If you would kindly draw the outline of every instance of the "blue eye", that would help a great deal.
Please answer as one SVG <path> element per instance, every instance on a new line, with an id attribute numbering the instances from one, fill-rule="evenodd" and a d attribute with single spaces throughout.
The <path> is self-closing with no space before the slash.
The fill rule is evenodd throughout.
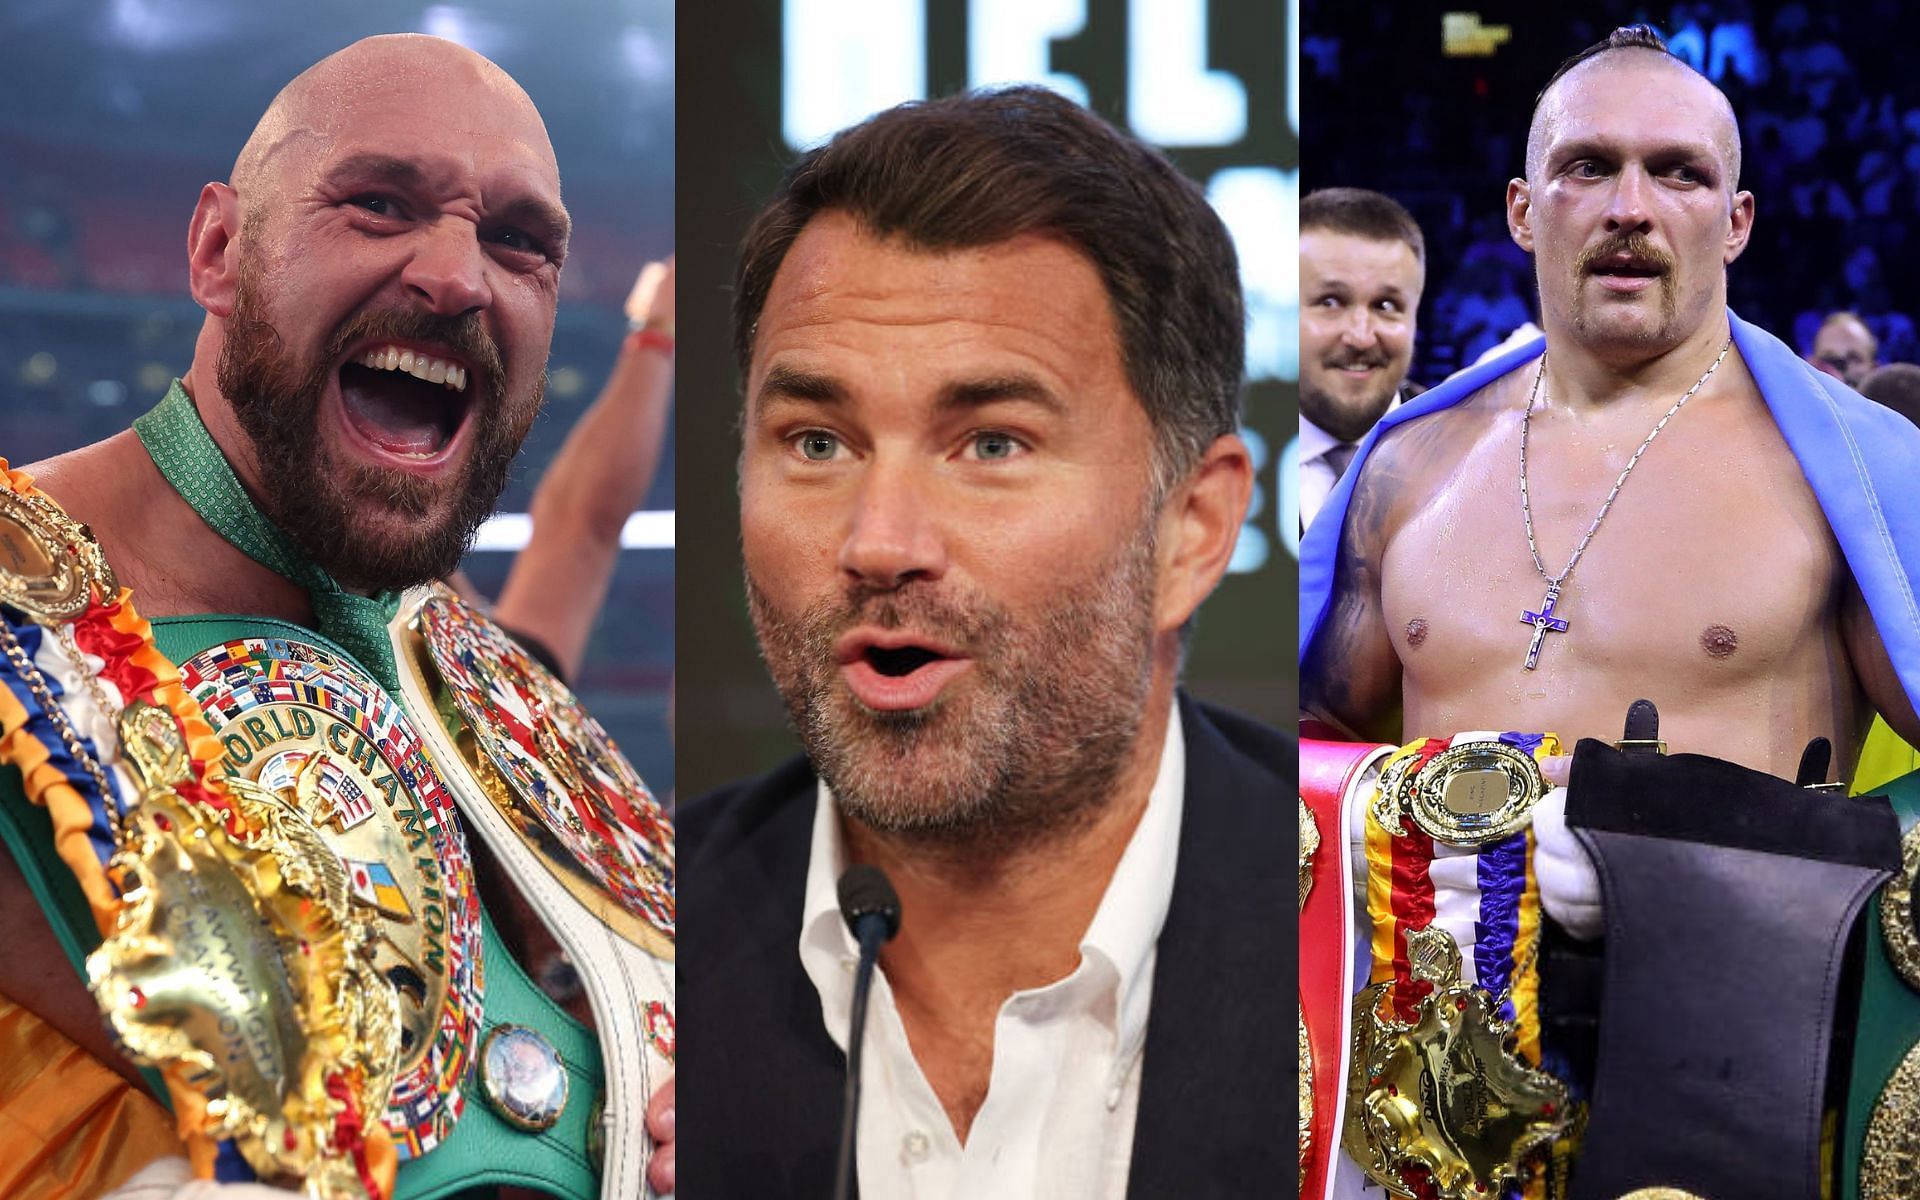
<path id="1" fill-rule="evenodd" d="M 824 462 L 834 459 L 840 445 L 839 440 L 832 434 L 815 430 L 798 435 L 797 444 L 802 456 L 811 461 Z"/>
<path id="2" fill-rule="evenodd" d="M 976 435 L 974 441 L 974 449 L 980 459 L 988 461 L 1001 461 L 1012 457 L 1020 450 L 1020 443 L 1010 435 L 994 432 L 987 432 Z"/>

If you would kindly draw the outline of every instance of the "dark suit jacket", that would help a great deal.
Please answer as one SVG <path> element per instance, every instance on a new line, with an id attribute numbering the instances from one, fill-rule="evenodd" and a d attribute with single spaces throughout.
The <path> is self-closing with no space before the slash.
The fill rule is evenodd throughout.
<path id="1" fill-rule="evenodd" d="M 1274 730 L 1181 697 L 1186 754 L 1186 796 L 1172 900 L 1158 946 L 1129 1188 L 1129 1197 L 1268 1197 L 1290 1192 L 1298 1166 L 1289 1085 L 1296 1073 L 1291 831 L 1296 821 L 1284 795 L 1296 787 L 1296 745 Z M 815 775 L 799 758 L 765 776 L 683 806 L 676 821 L 680 874 L 677 991 L 677 1194 L 685 1199 L 825 1200 L 831 1189 L 845 1084 L 845 1059 L 824 1028 L 818 997 L 797 954 L 815 800 Z"/>

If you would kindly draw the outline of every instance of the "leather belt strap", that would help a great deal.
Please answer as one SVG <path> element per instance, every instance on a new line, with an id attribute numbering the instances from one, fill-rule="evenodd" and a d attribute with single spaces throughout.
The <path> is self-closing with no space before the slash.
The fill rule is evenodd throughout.
<path id="1" fill-rule="evenodd" d="M 1354 982 L 1347 809 L 1356 783 L 1393 750 L 1392 746 L 1319 740 L 1303 737 L 1300 743 L 1300 798 L 1311 814 L 1321 842 L 1310 863 L 1312 887 L 1300 916 L 1299 960 L 1301 1012 L 1306 1025 L 1312 1063 L 1314 1099 L 1307 1156 L 1300 1191 L 1303 1200 L 1321 1200 L 1331 1183 L 1333 1160 L 1338 1155 L 1347 1070 L 1346 1060 L 1347 1032 Z"/>
<path id="2" fill-rule="evenodd" d="M 1611 1200 L 1641 1187 L 1670 1187 L 1713 1198 L 1804 1200 L 1821 1194 L 1821 1130 L 1836 1002 L 1848 938 L 1869 893 L 1898 868 L 1898 825 L 1884 799 L 1859 800 L 1804 790 L 1775 777 L 1698 755 L 1628 755 L 1597 741 L 1583 740 L 1576 749 L 1566 817 L 1598 867 L 1606 916 L 1605 970 L 1593 1106 L 1571 1189 L 1572 1200 Z"/>

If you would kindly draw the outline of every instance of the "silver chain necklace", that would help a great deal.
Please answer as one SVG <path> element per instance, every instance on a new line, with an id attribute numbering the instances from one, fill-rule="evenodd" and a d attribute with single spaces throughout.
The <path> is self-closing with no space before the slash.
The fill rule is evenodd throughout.
<path id="1" fill-rule="evenodd" d="M 1710 378 L 1725 359 L 1731 347 L 1730 335 L 1717 357 L 1693 386 L 1677 399 L 1655 425 L 1630 458 L 1558 576 L 1549 575 L 1539 554 L 1531 513 L 1527 469 L 1527 453 L 1530 431 L 1530 419 L 1540 394 L 1547 358 L 1543 352 L 1523 417 L 1519 480 L 1526 537 L 1533 563 L 1546 586 L 1546 595 L 1539 611 L 1523 611 L 1520 620 L 1534 629 L 1524 663 L 1524 670 L 1535 670 L 1546 633 L 1568 631 L 1568 621 L 1554 613 L 1562 587 L 1574 570 L 1613 505 L 1627 479 L 1649 446 L 1675 415 Z"/>

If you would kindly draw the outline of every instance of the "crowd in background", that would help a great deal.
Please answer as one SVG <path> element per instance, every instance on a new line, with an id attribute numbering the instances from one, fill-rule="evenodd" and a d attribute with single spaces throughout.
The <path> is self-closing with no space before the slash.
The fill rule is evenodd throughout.
<path id="1" fill-rule="evenodd" d="M 1505 182 L 1522 170 L 1528 111 L 1552 63 L 1604 36 L 1615 25 L 1645 19 L 1726 91 L 1740 120 L 1746 161 L 1741 186 L 1755 193 L 1758 207 L 1753 241 L 1729 275 L 1733 309 L 1812 355 L 1814 338 L 1828 313 L 1856 312 L 1874 336 L 1882 363 L 1920 359 L 1913 316 L 1920 308 L 1912 265 L 1920 247 L 1920 74 L 1907 65 L 1902 4 L 1871 0 L 1830 10 L 1796 2 L 1777 6 L 1725 0 L 1674 6 L 1612 5 L 1605 12 L 1510 17 L 1512 41 L 1479 60 L 1442 58 L 1439 30 L 1409 30 L 1407 13 L 1396 6 L 1326 7 L 1306 25 L 1321 32 L 1302 41 L 1303 96 L 1315 99 L 1304 157 L 1303 189 L 1357 185 L 1387 192 L 1408 207 L 1426 234 L 1428 286 L 1412 377 L 1428 385 L 1469 364 L 1535 315 L 1532 264 L 1507 236 L 1502 204 Z"/>

